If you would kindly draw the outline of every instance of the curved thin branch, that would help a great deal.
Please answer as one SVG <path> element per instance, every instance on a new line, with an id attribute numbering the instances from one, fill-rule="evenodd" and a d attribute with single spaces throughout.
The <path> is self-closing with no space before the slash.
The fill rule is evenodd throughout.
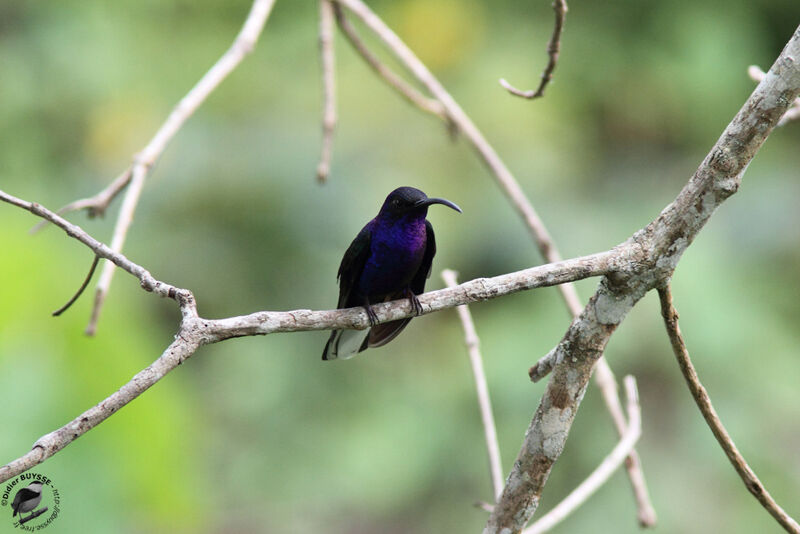
<path id="1" fill-rule="evenodd" d="M 522 534 L 540 534 L 551 529 L 579 507 L 600 488 L 623 463 L 641 436 L 641 413 L 635 379 L 630 375 L 625 377 L 624 382 L 626 391 L 628 419 L 629 423 L 621 439 L 611 452 L 591 474 L 565 498 L 551 510 L 532 525 L 524 530 Z"/>
<path id="2" fill-rule="evenodd" d="M 77 291 L 69 301 L 51 314 L 54 316 L 59 316 L 71 306 L 80 296 L 88 285 L 94 273 L 100 258 L 95 254 L 90 269 L 83 282 Z"/>
<path id="3" fill-rule="evenodd" d="M 449 124 L 451 124 L 442 104 L 437 100 L 428 98 L 407 83 L 379 60 L 369 49 L 361 39 L 355 29 L 345 15 L 339 5 L 335 2 L 334 10 L 339 27 L 352 46 L 372 69 L 380 77 L 401 96 L 409 102 L 424 111 L 437 116 Z"/>
<path id="4" fill-rule="evenodd" d="M 495 501 L 500 497 L 504 484 L 503 474 L 498 439 L 480 349 L 480 343 L 468 306 L 457 306 L 456 310 L 460 318 L 465 335 L 465 341 L 474 378 L 489 460 L 491 481 L 493 486 L 493 494 Z M 440 273 L 447 287 L 452 288 L 457 286 L 457 272 L 447 269 Z"/>
<path id="5" fill-rule="evenodd" d="M 131 170 L 130 182 L 114 230 L 111 247 L 116 253 L 121 251 L 131 224 L 145 180 L 150 170 L 171 140 L 187 120 L 206 99 L 254 48 L 254 47 L 276 0 L 255 0 L 241 30 L 231 46 L 225 53 L 173 109 L 167 119 L 144 149 L 135 157 Z M 109 290 L 114 271 L 114 264 L 106 262 L 103 267 L 95 294 L 95 299 L 90 321 L 86 328 L 86 334 L 91 336 L 95 333 L 99 316 Z"/>
<path id="6" fill-rule="evenodd" d="M 513 95 L 528 99 L 534 99 L 544 96 L 544 90 L 553 77 L 553 73 L 557 64 L 560 51 L 562 33 L 565 19 L 568 8 L 565 0 L 554 0 L 552 6 L 555 13 L 555 18 L 553 31 L 547 46 L 548 59 L 548 63 L 541 76 L 541 80 L 537 89 L 525 91 L 516 88 L 504 79 L 502 78 L 498 81 L 507 91 Z"/>
<path id="7" fill-rule="evenodd" d="M 692 363 L 678 324 L 678 314 L 673 305 L 670 284 L 658 288 L 661 306 L 661 312 L 672 347 L 682 373 L 693 397 L 703 417 L 734 468 L 748 489 L 760 503 L 786 531 L 795 534 L 800 534 L 800 525 L 779 506 L 747 463 L 735 445 L 731 437 L 723 425 L 712 404 L 709 395 L 702 384 Z"/>

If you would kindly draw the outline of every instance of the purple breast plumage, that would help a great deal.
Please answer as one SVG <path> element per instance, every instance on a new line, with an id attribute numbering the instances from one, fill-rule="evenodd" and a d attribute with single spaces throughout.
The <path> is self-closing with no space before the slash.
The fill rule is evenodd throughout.
<path id="1" fill-rule="evenodd" d="M 426 235 L 425 214 L 417 214 L 388 221 L 373 220 L 370 257 L 366 263 L 359 279 L 359 293 L 365 296 L 382 297 L 395 293 L 407 286 L 419 269 L 426 247 Z M 361 288 L 369 288 L 369 295 L 365 295 Z"/>

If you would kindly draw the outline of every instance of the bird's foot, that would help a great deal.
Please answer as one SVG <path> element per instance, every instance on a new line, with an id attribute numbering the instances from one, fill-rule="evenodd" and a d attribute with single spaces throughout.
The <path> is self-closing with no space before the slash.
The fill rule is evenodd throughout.
<path id="1" fill-rule="evenodd" d="M 378 318 L 375 312 L 371 309 L 370 305 L 366 304 L 368 305 L 364 305 L 364 308 L 367 314 L 368 320 L 370 327 L 374 326 L 379 323 L 378 322 Z"/>
<path id="2" fill-rule="evenodd" d="M 409 299 L 412 310 L 415 316 L 420 316 L 423 312 L 423 308 L 417 297 L 411 290 L 407 290 L 406 294 Z"/>

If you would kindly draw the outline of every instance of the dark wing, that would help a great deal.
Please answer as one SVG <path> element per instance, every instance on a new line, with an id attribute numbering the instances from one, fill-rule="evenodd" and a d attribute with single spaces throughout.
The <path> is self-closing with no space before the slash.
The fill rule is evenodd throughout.
<path id="1" fill-rule="evenodd" d="M 337 275 L 340 287 L 340 291 L 337 308 L 345 308 L 363 305 L 363 303 L 356 300 L 355 289 L 370 253 L 372 220 L 359 233 L 347 249 L 342 259 Z M 335 359 L 339 357 L 339 344 L 343 331 L 333 329 L 327 342 L 322 356 L 323 360 Z"/>
<path id="2" fill-rule="evenodd" d="M 344 255 L 341 262 L 337 275 L 340 287 L 340 293 L 337 308 L 345 308 L 362 305 L 362 302 L 356 302 L 351 298 L 370 253 L 372 220 L 359 233 L 350 245 Z"/>
<path id="3" fill-rule="evenodd" d="M 431 224 L 426 219 L 426 248 L 419 269 L 410 283 L 410 288 L 415 295 L 423 294 L 426 281 L 430 276 L 432 268 L 432 263 L 436 250 L 435 235 Z M 370 333 L 366 343 L 361 348 L 359 352 L 364 350 L 369 347 L 379 347 L 385 345 L 396 337 L 407 325 L 412 318 L 397 320 L 375 326 L 370 329 Z M 406 294 L 402 291 L 389 296 L 386 300 L 392 300 L 402 298 Z"/>
<path id="4" fill-rule="evenodd" d="M 13 516 L 16 515 L 19 508 L 24 502 L 36 497 L 36 496 L 41 495 L 27 488 L 23 488 L 19 490 L 15 496 L 11 506 L 14 511 Z"/>

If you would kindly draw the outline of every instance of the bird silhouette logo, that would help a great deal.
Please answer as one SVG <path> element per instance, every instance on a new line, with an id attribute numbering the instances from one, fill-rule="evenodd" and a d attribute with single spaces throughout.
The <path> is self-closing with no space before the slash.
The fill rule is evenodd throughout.
<path id="1" fill-rule="evenodd" d="M 20 516 L 20 524 L 33 518 L 35 513 L 41 515 L 33 511 L 40 505 L 42 498 L 42 493 L 43 483 L 37 480 L 32 482 L 26 487 L 19 490 L 16 494 L 12 502 L 11 507 L 13 511 L 12 517 Z M 31 513 L 27 518 L 23 518 L 24 513 Z"/>
<path id="2" fill-rule="evenodd" d="M 60 512 L 61 496 L 50 478 L 42 474 L 27 472 L 0 485 L 0 514 L 13 522 L 13 527 L 25 531 L 36 531 L 44 529 L 56 520 Z M 7 505 L 10 509 L 10 514 L 6 515 L 9 511 L 1 509 Z"/>

